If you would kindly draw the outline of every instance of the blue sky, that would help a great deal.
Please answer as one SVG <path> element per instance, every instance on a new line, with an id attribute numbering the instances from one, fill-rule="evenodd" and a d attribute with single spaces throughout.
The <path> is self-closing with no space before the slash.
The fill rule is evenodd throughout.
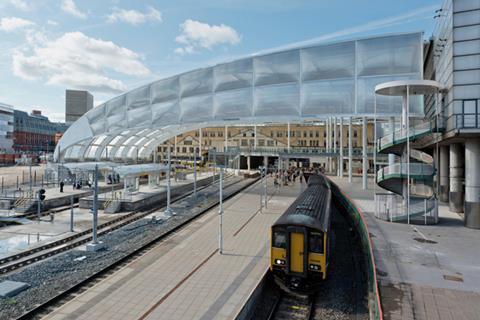
<path id="1" fill-rule="evenodd" d="M 342 40 L 378 34 L 412 31 L 424 31 L 426 40 L 430 37 L 435 23 L 433 17 L 442 0 L 336 0 L 212 0 L 204 1 L 182 0 L 169 1 L 83 0 L 0 0 L 0 101 L 27 111 L 38 107 L 54 121 L 64 121 L 65 89 L 87 89 L 95 95 L 95 106 L 124 91 L 173 74 L 297 42 Z"/>

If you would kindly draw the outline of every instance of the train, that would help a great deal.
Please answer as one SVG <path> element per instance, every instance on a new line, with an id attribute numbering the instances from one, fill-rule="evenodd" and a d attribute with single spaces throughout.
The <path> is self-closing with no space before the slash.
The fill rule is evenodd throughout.
<path id="1" fill-rule="evenodd" d="M 323 174 L 313 174 L 308 177 L 308 186 L 304 191 L 288 208 L 271 227 L 271 254 L 270 269 L 276 283 L 284 290 L 304 294 L 310 294 L 317 291 L 322 282 L 326 281 L 332 242 L 332 233 L 330 232 L 331 218 L 334 208 L 332 202 L 332 193 L 329 181 Z"/>

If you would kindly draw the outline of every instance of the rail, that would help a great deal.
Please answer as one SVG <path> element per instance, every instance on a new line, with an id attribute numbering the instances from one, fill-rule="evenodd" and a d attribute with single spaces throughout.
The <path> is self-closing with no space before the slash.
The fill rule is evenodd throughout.
<path id="1" fill-rule="evenodd" d="M 186 218 L 183 222 L 175 226 L 163 233 L 148 241 L 132 251 L 127 253 L 122 258 L 107 265 L 97 272 L 87 277 L 83 280 L 67 289 L 57 293 L 46 302 L 33 306 L 32 309 L 26 311 L 16 319 L 31 319 L 46 310 L 47 310 L 59 302 L 72 297 L 76 292 L 86 288 L 91 287 L 91 283 L 109 274 L 109 272 L 116 270 L 119 266 L 123 266 L 127 261 L 131 261 L 138 256 L 155 247 L 160 242 L 170 235 L 180 230 L 190 223 L 218 205 L 218 201 L 214 201 L 194 215 Z M 252 182 L 245 185 L 231 193 L 225 196 L 224 200 L 228 199 L 243 191 L 259 180 L 260 179 L 251 179 Z M 205 187 L 205 188 L 213 184 L 213 183 Z"/>

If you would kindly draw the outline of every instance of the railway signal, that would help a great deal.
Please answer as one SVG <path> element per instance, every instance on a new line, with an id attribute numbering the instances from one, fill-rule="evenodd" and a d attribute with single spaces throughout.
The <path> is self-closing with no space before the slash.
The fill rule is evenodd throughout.
<path id="1" fill-rule="evenodd" d="M 37 191 L 37 198 L 38 196 L 37 203 L 37 218 L 39 223 L 40 223 L 41 213 L 41 205 L 43 201 L 44 201 L 46 197 L 45 194 L 46 193 L 45 189 L 42 188 Z"/>

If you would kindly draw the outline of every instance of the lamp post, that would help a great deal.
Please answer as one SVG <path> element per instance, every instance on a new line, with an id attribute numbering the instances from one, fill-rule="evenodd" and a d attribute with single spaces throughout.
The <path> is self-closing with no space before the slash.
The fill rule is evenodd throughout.
<path id="1" fill-rule="evenodd" d="M 168 149 L 168 154 L 167 152 L 168 160 L 167 179 L 167 207 L 165 211 L 163 212 L 167 215 L 174 215 L 174 213 L 172 209 L 171 208 L 171 183 L 170 179 L 171 167 L 171 148 L 169 144 Z"/>
<path id="2" fill-rule="evenodd" d="M 219 254 L 223 254 L 223 203 L 223 171 L 221 167 L 220 169 L 219 194 Z"/>

